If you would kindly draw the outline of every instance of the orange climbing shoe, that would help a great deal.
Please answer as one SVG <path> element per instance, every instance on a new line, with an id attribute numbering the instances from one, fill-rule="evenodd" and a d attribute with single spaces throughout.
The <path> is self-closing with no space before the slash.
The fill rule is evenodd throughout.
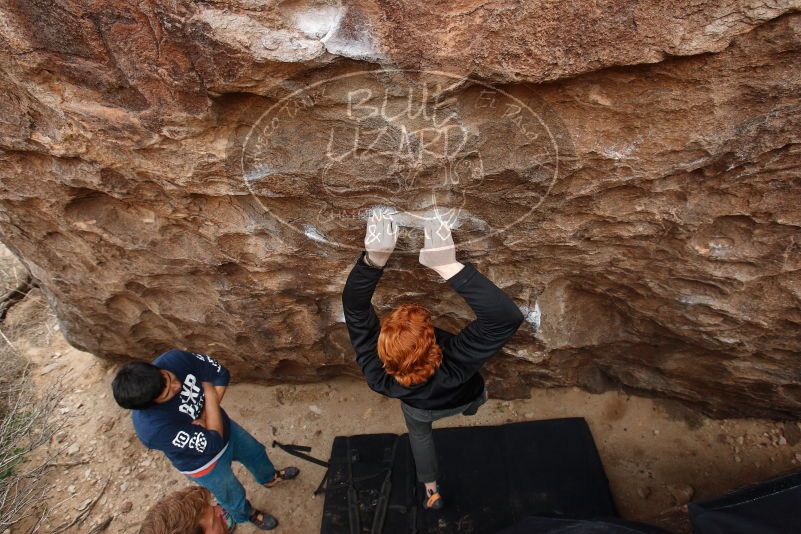
<path id="1" fill-rule="evenodd" d="M 430 495 L 429 495 L 425 504 L 425 508 L 428 510 L 441 510 L 444 506 L 444 501 L 442 497 L 438 491 Z"/>
<path id="2" fill-rule="evenodd" d="M 280 482 L 287 480 L 291 480 L 297 477 L 300 471 L 297 467 L 289 467 L 277 471 L 273 479 L 263 485 L 267 488 L 271 488 Z"/>

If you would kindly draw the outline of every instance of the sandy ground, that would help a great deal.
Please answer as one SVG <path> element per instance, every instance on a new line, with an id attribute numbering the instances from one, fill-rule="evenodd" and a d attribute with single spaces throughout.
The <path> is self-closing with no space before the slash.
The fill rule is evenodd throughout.
<path id="1" fill-rule="evenodd" d="M 671 402 L 638 397 L 619 392 L 595 395 L 571 389 L 532 390 L 530 399 L 509 402 L 492 400 L 473 418 L 459 417 L 444 421 L 441 426 L 478 425 L 573 416 L 586 417 L 592 429 L 621 514 L 628 519 L 649 519 L 688 500 L 712 497 L 739 486 L 795 469 L 801 458 L 801 431 L 797 424 L 755 420 L 711 420 Z M 11 340 L 33 362 L 36 385 L 43 390 L 61 383 L 65 393 L 53 418 L 63 426 L 47 449 L 39 451 L 31 461 L 53 454 L 58 464 L 48 474 L 47 517 L 37 532 L 57 532 L 90 506 L 85 519 L 63 532 L 87 533 L 110 520 L 103 533 L 135 533 L 147 507 L 169 492 L 188 484 L 159 452 L 147 450 L 136 440 L 128 414 L 115 405 L 109 389 L 115 366 L 69 346 L 59 332 L 52 314 L 41 314 L 45 306 L 37 290 L 13 309 L 4 329 L 37 317 L 46 324 L 35 330 L 36 335 L 23 335 Z M 398 403 L 373 393 L 361 381 L 342 379 L 323 384 L 268 386 L 236 384 L 229 389 L 223 404 L 230 415 L 268 445 L 273 439 L 312 446 L 314 455 L 326 459 L 334 436 L 372 432 L 402 432 L 404 428 Z M 238 470 L 254 504 L 276 515 L 281 522 L 278 532 L 305 534 L 319 532 L 323 500 L 311 495 L 323 475 L 323 468 L 297 460 L 276 449 L 268 450 L 277 466 L 295 464 L 303 469 L 299 480 L 270 490 L 259 488 L 242 469 Z M 22 521 L 10 533 L 32 532 L 33 521 Z M 257 532 L 249 525 L 241 525 L 237 532 Z"/>

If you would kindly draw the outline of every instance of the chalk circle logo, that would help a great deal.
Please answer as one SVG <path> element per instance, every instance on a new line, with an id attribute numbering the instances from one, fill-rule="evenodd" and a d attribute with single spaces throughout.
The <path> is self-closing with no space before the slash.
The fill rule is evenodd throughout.
<path id="1" fill-rule="evenodd" d="M 287 227 L 318 242 L 356 250 L 363 249 L 364 221 L 375 208 L 392 215 L 406 232 L 407 238 L 399 241 L 399 251 L 415 252 L 419 246 L 415 236 L 426 221 L 435 218 L 456 231 L 459 246 L 468 246 L 519 226 L 543 204 L 573 153 L 571 139 L 557 114 L 529 87 L 520 85 L 502 89 L 483 82 L 444 72 L 382 69 L 347 73 L 307 85 L 270 104 L 254 121 L 237 148 L 237 166 L 247 188 L 266 213 Z"/>

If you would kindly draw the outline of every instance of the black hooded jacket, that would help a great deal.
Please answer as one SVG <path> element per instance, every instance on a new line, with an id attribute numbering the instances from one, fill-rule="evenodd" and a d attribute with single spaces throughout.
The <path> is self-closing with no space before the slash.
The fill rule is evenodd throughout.
<path id="1" fill-rule="evenodd" d="M 366 265 L 363 252 L 347 279 L 342 298 L 344 313 L 351 341 L 356 353 L 356 359 L 371 389 L 386 396 L 399 399 L 411 406 L 422 409 L 442 409 L 458 407 L 473 402 L 484 390 L 484 381 L 479 370 L 486 361 L 503 347 L 524 320 L 523 314 L 510 298 L 500 289 L 469 264 L 448 280 L 449 285 L 464 298 L 477 317 L 457 334 L 435 328 L 436 341 L 442 350 L 443 360 L 435 374 L 421 384 L 405 387 L 385 372 L 377 351 L 380 322 L 371 303 L 372 296 L 384 270 Z"/>

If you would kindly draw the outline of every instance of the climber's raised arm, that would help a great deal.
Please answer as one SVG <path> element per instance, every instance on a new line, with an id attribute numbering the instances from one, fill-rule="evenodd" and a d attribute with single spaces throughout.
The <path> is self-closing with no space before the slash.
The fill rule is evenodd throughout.
<path id="1" fill-rule="evenodd" d="M 377 353 L 377 341 L 380 330 L 380 322 L 371 303 L 373 294 L 383 272 L 384 267 L 394 249 L 398 236 L 398 227 L 389 214 L 374 211 L 368 221 L 365 239 L 365 251 L 361 254 L 347 279 L 342 297 L 344 315 L 350 338 L 356 353 L 356 360 L 370 385 L 382 380 L 386 377 Z"/>
<path id="2" fill-rule="evenodd" d="M 425 246 L 420 252 L 420 263 L 434 270 L 447 280 L 450 286 L 463 297 L 477 317 L 455 336 L 444 341 L 443 352 L 447 355 L 443 360 L 443 369 L 455 379 L 461 382 L 467 381 L 488 359 L 500 350 L 516 331 L 524 319 L 523 314 L 507 294 L 483 275 L 472 264 L 464 265 L 456 261 L 454 242 L 449 228 L 442 221 L 434 220 L 428 222 L 425 227 Z"/>

